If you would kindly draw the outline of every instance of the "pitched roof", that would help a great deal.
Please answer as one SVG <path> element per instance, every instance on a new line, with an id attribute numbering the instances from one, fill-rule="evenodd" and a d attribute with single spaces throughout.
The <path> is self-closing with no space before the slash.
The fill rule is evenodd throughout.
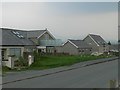
<path id="1" fill-rule="evenodd" d="M 99 45 L 107 44 L 105 40 L 99 35 L 89 34 L 90 37 Z"/>
<path id="2" fill-rule="evenodd" d="M 27 32 L 27 36 L 28 38 L 35 37 L 37 38 L 45 32 L 48 30 L 36 30 L 34 31 L 29 31 Z"/>
<path id="3" fill-rule="evenodd" d="M 69 38 L 69 41 L 73 43 L 73 44 L 79 48 L 91 48 L 87 43 L 82 40 L 70 40 Z"/>
<path id="4" fill-rule="evenodd" d="M 28 45 L 34 45 L 34 43 L 30 39 L 27 38 L 27 32 L 26 31 L 21 31 L 21 30 L 6 29 L 6 28 L 1 28 L 0 31 L 2 31 L 2 45 L 16 45 L 16 46 L 28 46 Z M 16 32 L 19 34 L 18 36 L 16 34 L 13 33 Z M 20 35 L 22 36 L 21 38 Z M 23 37 L 23 38 L 22 38 Z"/>
<path id="5" fill-rule="evenodd" d="M 30 38 L 39 38 L 46 33 L 48 33 L 54 40 L 55 38 L 47 29 L 45 30 L 37 30 L 27 31 L 27 37 Z"/>
<path id="6" fill-rule="evenodd" d="M 34 45 L 34 43 L 28 38 L 38 38 L 42 36 L 43 34 L 47 32 L 47 34 L 48 32 L 50 36 L 54 39 L 56 38 L 46 29 L 47 30 L 36 30 L 26 31 L 13 29 L 3 28 L 0 29 L 2 32 L 2 39 L 3 37 L 2 41 L 2 45 Z M 14 34 L 16 33 L 16 32 L 25 38 L 20 38 L 18 34 L 18 36 Z"/>

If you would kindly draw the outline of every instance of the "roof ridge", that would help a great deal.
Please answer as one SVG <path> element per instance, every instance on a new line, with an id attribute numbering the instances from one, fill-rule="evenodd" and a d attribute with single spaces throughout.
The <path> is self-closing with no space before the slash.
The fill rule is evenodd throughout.
<path id="1" fill-rule="evenodd" d="M 76 39 L 67 39 L 70 40 L 79 41 L 77 40 L 82 41 L 84 40 L 78 39 L 74 40 Z"/>
<path id="2" fill-rule="evenodd" d="M 30 30 L 27 32 L 31 32 L 40 31 L 48 31 L 46 30 Z"/>
<path id="3" fill-rule="evenodd" d="M 21 29 L 9 28 L 0 28 L 0 29 L 5 30 L 10 30 L 21 31 L 25 31 L 29 32 L 36 31 L 46 31 L 48 30 L 43 30 L 37 29 L 33 30 L 35 29 L 31 29 L 27 30 L 28 29 L 24 30 L 26 29 Z"/>
<path id="4" fill-rule="evenodd" d="M 8 30 L 17 31 L 23 31 L 24 32 L 28 30 L 23 30 L 10 28 L 0 28 L 0 29 L 4 30 Z"/>
<path id="5" fill-rule="evenodd" d="M 98 34 L 88 34 L 90 35 L 101 36 Z"/>

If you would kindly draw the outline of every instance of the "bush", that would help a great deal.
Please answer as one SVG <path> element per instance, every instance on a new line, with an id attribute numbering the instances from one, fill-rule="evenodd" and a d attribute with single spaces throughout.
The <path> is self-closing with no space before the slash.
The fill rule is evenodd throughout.
<path id="1" fill-rule="evenodd" d="M 33 54 L 34 56 L 34 61 L 38 61 L 41 57 L 41 54 L 36 51 L 35 50 Z"/>
<path id="2" fill-rule="evenodd" d="M 119 56 L 120 55 L 119 52 L 114 52 L 114 54 L 112 55 Z"/>
<path id="3" fill-rule="evenodd" d="M 2 70 L 3 72 L 11 70 L 12 69 L 6 66 L 2 66 Z"/>
<path id="4" fill-rule="evenodd" d="M 19 57 L 19 59 L 17 61 L 19 66 L 28 66 L 28 61 L 23 58 L 24 57 Z"/>

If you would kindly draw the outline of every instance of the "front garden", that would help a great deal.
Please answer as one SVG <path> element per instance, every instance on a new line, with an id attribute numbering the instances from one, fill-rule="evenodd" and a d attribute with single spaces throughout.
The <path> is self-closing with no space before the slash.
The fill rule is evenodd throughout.
<path id="1" fill-rule="evenodd" d="M 34 58 L 35 59 L 33 64 L 30 66 L 28 66 L 24 60 L 25 59 L 21 59 L 21 61 L 19 61 L 20 66 L 19 67 L 15 69 L 11 69 L 6 67 L 3 67 L 3 72 L 13 71 L 17 71 L 30 70 L 39 70 L 53 68 L 63 66 L 67 66 L 72 65 L 76 63 L 87 61 L 99 59 L 104 58 L 108 58 L 113 56 L 103 55 L 96 56 L 90 55 L 65 55 L 61 54 L 59 55 L 55 55 L 41 54 L 35 53 Z"/>
<path id="2" fill-rule="evenodd" d="M 35 62 L 28 68 L 31 69 L 45 69 L 58 67 L 63 66 L 67 66 L 77 63 L 87 61 L 94 60 L 98 59 L 112 57 L 110 56 L 102 55 L 98 56 L 86 55 L 75 55 L 77 56 L 73 55 L 45 55 L 41 56 L 38 56 L 35 60 Z"/>

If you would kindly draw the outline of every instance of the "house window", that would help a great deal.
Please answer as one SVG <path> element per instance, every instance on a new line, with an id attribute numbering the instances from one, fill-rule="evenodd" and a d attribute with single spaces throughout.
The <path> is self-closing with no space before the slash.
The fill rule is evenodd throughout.
<path id="1" fill-rule="evenodd" d="M 81 51 L 84 52 L 84 50 Z"/>
<path id="2" fill-rule="evenodd" d="M 78 51 L 81 52 L 81 50 Z"/>
<path id="3" fill-rule="evenodd" d="M 10 51 L 10 55 L 15 55 L 16 57 L 20 57 L 21 55 L 21 49 L 19 48 L 11 48 Z"/>

